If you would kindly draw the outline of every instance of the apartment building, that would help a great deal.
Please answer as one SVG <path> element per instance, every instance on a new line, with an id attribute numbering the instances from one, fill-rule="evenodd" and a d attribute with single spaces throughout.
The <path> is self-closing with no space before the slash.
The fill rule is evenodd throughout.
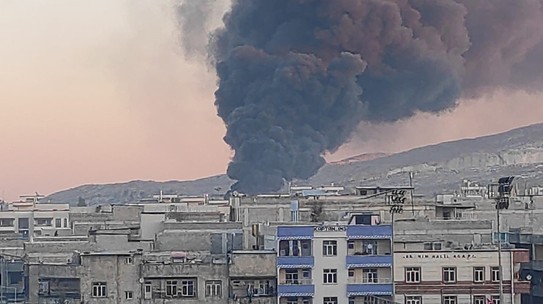
<path id="1" fill-rule="evenodd" d="M 476 219 L 439 218 L 435 219 L 401 220 L 394 223 L 394 256 L 395 300 L 400 303 L 415 304 L 458 304 L 465 303 L 476 304 L 499 303 L 501 281 L 504 296 L 501 303 L 520 303 L 522 294 L 529 293 L 530 284 L 520 276 L 521 265 L 529 260 L 529 252 L 524 249 L 515 249 L 507 243 L 502 242 L 501 271 L 497 238 L 493 238 L 495 224 L 492 220 Z"/>
<path id="2" fill-rule="evenodd" d="M 70 230 L 69 217 L 69 204 L 39 204 L 37 197 L 28 197 L 23 201 L 8 203 L 2 203 L 0 213 L 0 234 L 20 234 L 28 239 L 34 235 L 52 235 L 62 233 L 62 231 Z"/>
<path id="3" fill-rule="evenodd" d="M 276 302 L 277 287 L 276 274 L 276 255 L 275 251 L 250 250 L 246 251 L 233 251 L 230 255 L 229 271 L 228 273 L 230 281 L 230 298 L 232 303 L 272 304 Z"/>
<path id="4" fill-rule="evenodd" d="M 303 225 L 281 226 L 277 227 L 277 250 L 278 304 L 326 304 L 349 303 L 377 303 L 378 299 L 389 300 L 393 294 L 391 241 L 392 233 L 392 226 L 381 224 L 379 215 L 369 214 L 357 214 L 352 216 L 348 222 L 325 223 L 316 225 Z"/>
<path id="5" fill-rule="evenodd" d="M 527 262 L 529 258 L 527 250 L 519 249 L 511 249 L 503 250 L 501 260 L 502 266 L 500 271 L 497 247 L 491 248 L 466 249 L 454 250 L 441 249 L 421 251 L 401 251 L 395 253 L 395 267 L 396 301 L 409 304 L 459 304 L 463 303 L 484 304 L 490 299 L 497 303 L 520 303 L 522 294 L 529 294 L 530 282 L 520 279 L 519 274 L 521 263 Z M 500 302 L 500 279 L 502 280 L 503 302 Z"/>

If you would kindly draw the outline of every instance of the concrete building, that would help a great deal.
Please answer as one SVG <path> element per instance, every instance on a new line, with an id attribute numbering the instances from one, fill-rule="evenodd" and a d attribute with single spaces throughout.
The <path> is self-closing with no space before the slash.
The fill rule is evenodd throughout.
<path id="1" fill-rule="evenodd" d="M 177 303 L 182 300 L 185 303 L 227 303 L 228 295 L 227 289 L 228 275 L 228 266 L 226 256 L 219 257 L 191 254 L 184 252 L 171 252 L 168 254 L 161 253 L 153 254 L 147 254 L 144 258 L 139 278 L 142 285 L 143 294 L 141 303 Z"/>
<path id="2" fill-rule="evenodd" d="M 54 235 L 70 229 L 69 218 L 69 204 L 40 204 L 37 197 L 28 197 L 23 201 L 8 203 L 3 203 L 0 207 L 0 234 L 11 234 L 16 233 L 26 238 L 30 238 L 35 235 Z"/>
<path id="3" fill-rule="evenodd" d="M 530 294 L 523 295 L 522 299 L 522 303 L 532 304 L 543 303 L 543 235 L 528 233 L 520 231 L 514 231 L 509 234 L 509 242 L 518 248 L 524 248 L 530 252 L 530 261 L 521 265 L 520 278 L 530 282 L 530 287 L 531 289 Z"/>
<path id="4" fill-rule="evenodd" d="M 269 304 L 276 303 L 277 288 L 276 271 L 276 251 L 263 251 L 251 250 L 249 251 L 235 251 L 231 253 L 230 258 L 229 270 L 230 288 L 230 297 L 232 303 L 240 303 Z"/>
<path id="5" fill-rule="evenodd" d="M 285 304 L 326 304 L 349 303 L 364 303 L 379 298 L 387 300 L 393 295 L 391 242 L 392 232 L 392 226 L 381 224 L 379 215 L 365 214 L 352 215 L 347 223 L 326 223 L 318 225 L 305 225 L 281 226 L 277 227 L 277 235 L 278 303 Z"/>
<path id="6" fill-rule="evenodd" d="M 394 223 L 394 274 L 396 290 L 396 302 L 413 304 L 458 304 L 462 303 L 479 304 L 487 304 L 487 298 L 498 302 L 500 291 L 500 277 L 503 281 L 502 288 L 504 294 L 503 303 L 520 303 L 522 295 L 529 293 L 530 284 L 520 276 L 521 265 L 529 260 L 529 251 L 522 249 L 514 249 L 504 242 L 501 257 L 501 278 L 498 244 L 492 237 L 495 222 L 488 220 L 453 219 L 433 219 L 401 220 Z"/>
<path id="7" fill-rule="evenodd" d="M 395 253 L 395 266 L 396 302 L 412 304 L 460 304 L 464 303 L 481 304 L 488 304 L 487 299 L 492 299 L 495 303 L 499 303 L 500 289 L 500 271 L 497 248 L 485 249 L 452 250 L 444 248 L 440 250 L 408 251 L 399 251 Z M 520 303 L 522 294 L 530 293 L 530 282 L 520 279 L 519 274 L 521 263 L 528 261 L 528 250 L 511 250 L 502 251 L 503 295 L 503 304 Z"/>

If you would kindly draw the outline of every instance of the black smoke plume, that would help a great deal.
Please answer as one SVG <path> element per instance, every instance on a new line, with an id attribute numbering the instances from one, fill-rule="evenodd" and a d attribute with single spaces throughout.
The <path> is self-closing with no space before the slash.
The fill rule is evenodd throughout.
<path id="1" fill-rule="evenodd" d="M 286 180 L 310 178 L 324 164 L 323 153 L 335 150 L 345 143 L 360 122 L 392 122 L 410 117 L 419 112 L 440 112 L 455 107 L 460 97 L 475 97 L 499 88 L 517 90 L 540 91 L 543 85 L 543 0 L 257 0 L 234 0 L 230 11 L 224 18 L 224 27 L 215 33 L 211 48 L 219 80 L 219 87 L 215 94 L 218 113 L 227 126 L 226 142 L 236 151 L 228 169 L 228 175 L 237 181 L 231 189 L 251 194 L 279 190 Z"/>

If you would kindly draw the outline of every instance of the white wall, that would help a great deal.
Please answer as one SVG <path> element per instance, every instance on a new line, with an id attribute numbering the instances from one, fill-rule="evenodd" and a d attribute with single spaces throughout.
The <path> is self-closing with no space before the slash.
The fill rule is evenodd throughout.
<path id="1" fill-rule="evenodd" d="M 315 294 L 313 303 L 316 304 L 322 303 L 323 297 L 338 297 L 338 303 L 348 303 L 348 299 L 346 295 L 346 291 L 348 279 L 348 271 L 346 267 L 347 245 L 346 235 L 344 231 L 336 232 L 323 232 L 315 231 L 312 248 L 315 261 L 313 272 L 313 282 L 315 286 Z M 323 256 L 323 240 L 337 240 L 337 256 L 327 257 L 329 256 Z M 337 284 L 323 284 L 323 269 L 337 269 Z"/>

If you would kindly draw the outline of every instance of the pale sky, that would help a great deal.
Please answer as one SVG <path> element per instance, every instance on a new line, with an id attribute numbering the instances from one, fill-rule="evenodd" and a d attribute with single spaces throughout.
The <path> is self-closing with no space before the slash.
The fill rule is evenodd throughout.
<path id="1" fill-rule="evenodd" d="M 213 93 L 216 88 L 216 80 L 212 71 L 200 62 L 187 62 L 183 57 L 173 14 L 173 0 L 75 0 L 33 1 L 2 0 L 0 4 L 0 198 L 15 200 L 20 195 L 37 192 L 45 194 L 84 184 L 123 182 L 131 180 L 184 180 L 224 173 L 232 153 L 222 140 L 225 128 L 215 112 Z M 378 151 L 395 152 L 431 143 L 498 132 L 543 120 L 543 108 L 538 105 L 542 96 L 503 92 L 479 101 L 469 101 L 455 111 L 437 117 L 424 115 L 395 126 L 368 127 L 369 132 L 354 135 L 352 142 L 328 159 L 336 159 L 355 154 Z"/>

